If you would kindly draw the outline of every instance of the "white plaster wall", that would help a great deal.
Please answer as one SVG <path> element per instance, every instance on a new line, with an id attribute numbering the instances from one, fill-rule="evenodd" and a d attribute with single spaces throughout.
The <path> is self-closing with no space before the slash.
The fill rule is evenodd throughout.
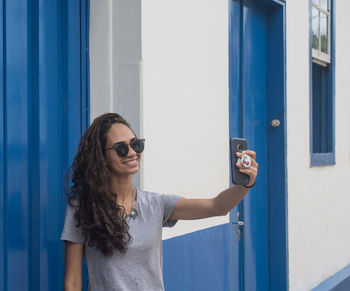
<path id="1" fill-rule="evenodd" d="M 142 119 L 141 104 L 141 74 L 142 70 L 141 51 L 141 0 L 90 0 L 90 118 L 91 122 L 98 116 L 106 112 L 116 112 L 122 115 L 131 125 L 136 134 L 142 135 L 140 125 Z M 140 172 L 134 176 L 134 184 L 140 186 Z"/>
<path id="2" fill-rule="evenodd" d="M 288 179 L 289 276 L 289 282 L 290 290 L 309 290 L 343 268 L 350 263 L 350 213 L 349 209 L 350 199 L 348 182 L 350 177 L 350 133 L 349 129 L 350 119 L 349 111 L 350 105 L 349 93 L 350 87 L 349 69 L 350 65 L 349 53 L 350 39 L 348 31 L 348 12 L 350 8 L 350 1 L 336 1 L 336 85 L 335 108 L 335 141 L 336 165 L 310 168 L 309 81 L 309 1 L 299 0 L 288 0 L 286 17 L 287 47 L 287 144 Z"/>
<path id="3" fill-rule="evenodd" d="M 143 69 L 143 112 L 142 131 L 146 140 L 146 149 L 144 155 L 143 185 L 145 189 L 162 193 L 172 193 L 191 198 L 200 198 L 213 197 L 229 186 L 228 97 L 228 0 L 148 0 L 142 2 L 142 47 Z M 164 229 L 163 239 L 228 222 L 228 216 L 195 221 L 181 221 L 172 229 Z"/>
<path id="4" fill-rule="evenodd" d="M 141 0 L 90 0 L 90 116 L 91 122 L 97 116 L 106 112 L 118 112 L 129 121 L 136 133 L 140 134 L 140 124 L 141 114 L 140 110 L 141 88 Z"/>

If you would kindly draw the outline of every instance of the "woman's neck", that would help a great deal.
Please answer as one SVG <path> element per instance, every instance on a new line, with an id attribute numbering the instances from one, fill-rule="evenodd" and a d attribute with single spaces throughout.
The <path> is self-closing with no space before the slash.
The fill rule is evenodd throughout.
<path id="1" fill-rule="evenodd" d="M 119 203 L 123 203 L 124 201 L 129 199 L 134 196 L 134 187 L 132 183 L 132 175 L 130 175 L 123 177 L 112 175 L 110 180 L 110 184 L 111 190 L 112 192 L 117 194 L 118 199 L 117 197 Z"/>

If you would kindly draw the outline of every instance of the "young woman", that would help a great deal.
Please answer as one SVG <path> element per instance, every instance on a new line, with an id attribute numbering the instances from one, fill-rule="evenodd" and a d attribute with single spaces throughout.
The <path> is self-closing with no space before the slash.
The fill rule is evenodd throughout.
<path id="1" fill-rule="evenodd" d="M 82 263 L 84 254 L 88 270 L 90 291 L 134 290 L 164 290 L 162 274 L 162 226 L 172 227 L 180 219 L 197 219 L 225 215 L 241 201 L 255 182 L 258 165 L 255 160 L 255 152 L 249 150 L 237 154 L 240 158 L 244 153 L 250 156 L 252 162 L 250 168 L 245 168 L 238 164 L 240 171 L 250 175 L 248 187 L 236 185 L 225 190 L 212 199 L 188 199 L 173 195 L 162 195 L 144 191 L 133 186 L 131 177 L 138 171 L 142 152 L 144 148 L 144 140 L 137 138 L 127 121 L 115 113 L 107 113 L 95 119 L 91 126 L 86 130 L 80 142 L 77 154 L 72 165 L 72 182 L 69 195 L 64 227 L 61 238 L 65 243 L 65 274 L 64 285 L 66 291 L 82 289 Z"/>

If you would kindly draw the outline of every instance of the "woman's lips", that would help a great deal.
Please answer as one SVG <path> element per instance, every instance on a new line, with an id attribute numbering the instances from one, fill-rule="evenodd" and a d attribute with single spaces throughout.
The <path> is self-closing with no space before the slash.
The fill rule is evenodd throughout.
<path id="1" fill-rule="evenodd" d="M 123 162 L 123 164 L 128 165 L 126 166 L 136 167 L 138 164 L 138 162 L 136 158 L 134 159 Z"/>

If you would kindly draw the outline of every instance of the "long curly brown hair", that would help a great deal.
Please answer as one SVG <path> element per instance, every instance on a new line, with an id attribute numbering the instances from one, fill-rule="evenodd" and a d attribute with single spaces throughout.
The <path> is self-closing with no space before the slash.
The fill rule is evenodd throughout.
<path id="1" fill-rule="evenodd" d="M 75 217 L 78 223 L 76 227 L 81 227 L 82 233 L 90 247 L 95 247 L 100 250 L 105 256 L 110 256 L 116 251 L 123 253 L 127 252 L 128 244 L 132 239 L 129 233 L 129 227 L 125 220 L 125 208 L 116 204 L 116 194 L 111 192 L 110 187 L 110 174 L 104 154 L 107 139 L 106 135 L 113 123 L 121 123 L 127 126 L 132 130 L 129 124 L 123 117 L 116 113 L 105 113 L 94 120 L 90 127 L 86 130 L 80 141 L 77 153 L 69 172 L 72 181 L 67 194 L 68 201 L 71 206 L 76 208 Z"/>

